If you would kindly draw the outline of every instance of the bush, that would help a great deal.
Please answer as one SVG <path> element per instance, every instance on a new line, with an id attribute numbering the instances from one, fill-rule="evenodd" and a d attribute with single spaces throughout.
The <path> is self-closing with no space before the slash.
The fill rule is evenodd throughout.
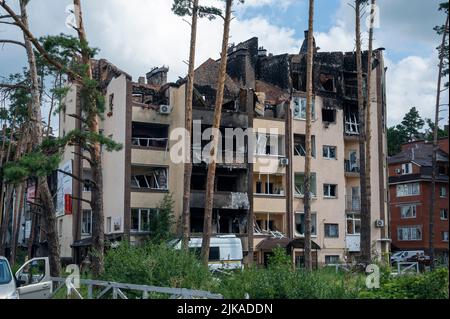
<path id="1" fill-rule="evenodd" d="M 103 280 L 144 285 L 152 285 L 164 287 L 181 288 L 198 289 L 212 291 L 215 286 L 215 282 L 209 272 L 208 268 L 203 266 L 197 258 L 191 253 L 173 249 L 164 244 L 157 245 L 150 243 L 140 246 L 131 246 L 127 243 L 123 242 L 116 248 L 109 250 L 105 257 L 105 270 L 100 279 Z"/>
<path id="2" fill-rule="evenodd" d="M 307 272 L 299 269 L 294 270 L 290 257 L 286 255 L 285 250 L 275 250 L 273 255 L 269 260 L 269 265 L 267 269 L 263 268 L 251 267 L 235 273 L 222 279 L 218 292 L 223 294 L 225 298 L 243 298 L 247 292 L 252 299 L 285 299 L 352 298 L 357 297 L 362 281 L 361 276 L 357 276 L 349 274 L 337 273 L 333 270 L 329 269 L 322 269 L 311 272 Z"/>
<path id="3" fill-rule="evenodd" d="M 449 299 L 449 294 L 448 290 L 449 286 L 449 273 L 447 268 L 441 268 L 434 271 L 421 274 L 411 274 L 398 276 L 394 277 L 386 275 L 381 276 L 380 289 L 364 290 L 359 294 L 359 298 L 387 299 Z"/>

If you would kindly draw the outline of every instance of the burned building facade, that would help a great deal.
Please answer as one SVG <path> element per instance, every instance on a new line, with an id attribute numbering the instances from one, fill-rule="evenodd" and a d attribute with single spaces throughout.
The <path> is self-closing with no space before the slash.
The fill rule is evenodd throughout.
<path id="1" fill-rule="evenodd" d="M 306 84 L 306 53 L 273 55 L 259 45 L 257 37 L 229 47 L 220 132 L 220 144 L 229 146 L 218 153 L 212 221 L 214 234 L 234 234 L 242 240 L 244 254 L 253 249 L 257 263 L 265 263 L 273 248 L 279 246 L 287 248 L 298 265 L 302 265 L 304 225 L 303 192 L 305 150 Z M 95 73 L 100 82 L 106 100 L 105 115 L 101 123 L 102 132 L 124 146 L 120 152 L 103 152 L 105 232 L 108 238 L 128 238 L 135 243 L 149 235 L 148 223 L 165 194 L 172 193 L 178 230 L 182 210 L 184 163 L 172 160 L 171 150 L 179 141 L 171 138 L 175 130 L 185 127 L 186 78 L 174 83 L 167 83 L 167 67 L 155 68 L 135 82 L 125 73 L 104 60 L 99 60 Z M 360 250 L 359 139 L 359 117 L 356 99 L 356 66 L 354 53 L 314 51 L 314 93 L 312 135 L 313 150 L 312 171 L 312 220 L 315 263 L 322 264 L 344 261 Z M 190 228 L 192 237 L 201 236 L 203 230 L 207 169 L 204 154 L 209 142 L 208 130 L 213 124 L 220 61 L 208 59 L 195 70 L 193 105 L 193 127 L 201 132 L 202 139 L 192 138 L 192 158 L 193 164 L 190 205 Z M 372 136 L 371 187 L 372 191 L 371 220 L 372 247 L 380 254 L 388 249 L 387 210 L 385 71 L 382 50 L 375 50 L 372 77 L 372 85 L 371 102 Z M 90 241 L 91 221 L 90 207 L 86 202 L 73 199 L 73 213 L 58 216 L 58 231 L 60 235 L 61 255 L 79 261 Z M 77 87 L 73 85 L 66 99 L 66 110 L 60 117 L 60 135 L 75 128 L 76 120 L 67 114 L 74 114 L 77 106 Z M 62 165 L 70 163 L 75 174 L 88 178 L 90 173 L 89 164 L 84 161 L 78 163 L 70 146 L 64 154 Z M 90 200 L 89 187 L 72 180 L 72 197 Z M 362 66 L 367 70 L 367 61 Z"/>

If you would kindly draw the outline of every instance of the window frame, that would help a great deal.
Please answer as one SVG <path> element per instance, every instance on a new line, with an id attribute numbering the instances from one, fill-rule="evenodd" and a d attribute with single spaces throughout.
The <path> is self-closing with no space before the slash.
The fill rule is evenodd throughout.
<path id="1" fill-rule="evenodd" d="M 399 206 L 400 212 L 400 218 L 403 219 L 413 219 L 417 218 L 417 205 L 415 204 L 411 204 L 407 205 L 403 205 Z M 408 217 L 403 214 L 403 209 L 405 209 L 406 208 L 412 208 L 412 211 L 413 213 L 411 217 Z"/>
<path id="2" fill-rule="evenodd" d="M 423 237 L 422 226 L 418 225 L 412 225 L 410 226 L 401 226 L 397 228 L 397 237 L 398 241 L 422 241 Z M 403 234 L 405 234 L 400 232 L 404 230 L 402 229 L 404 229 L 408 230 L 408 234 L 407 239 L 403 239 Z M 413 234 L 412 230 L 415 229 L 416 231 L 416 236 L 419 230 L 420 238 L 415 237 L 414 239 L 412 235 Z M 400 235 L 401 233 L 401 237 Z"/>
<path id="3" fill-rule="evenodd" d="M 84 209 L 82 210 L 81 227 L 81 235 L 84 236 L 88 236 L 92 235 L 92 210 L 90 209 Z M 85 215 L 88 211 L 89 213 L 89 215 L 88 220 L 85 219 L 86 216 Z M 87 224 L 88 229 L 88 231 L 87 232 L 85 228 L 86 226 Z"/>
<path id="4" fill-rule="evenodd" d="M 414 183 L 409 183 L 397 184 L 396 189 L 396 196 L 399 197 L 419 196 L 421 193 L 420 187 L 420 183 L 416 182 L 412 182 Z M 417 189 L 414 188 L 415 185 L 417 185 Z M 414 193 L 415 190 L 417 190 L 417 193 Z M 406 190 L 408 192 L 403 192 Z M 400 189 L 403 188 L 403 190 Z"/>
<path id="5" fill-rule="evenodd" d="M 337 160 L 337 146 L 327 145 L 323 145 L 322 151 L 323 150 L 322 154 L 323 158 L 329 160 L 333 159 Z M 334 149 L 334 157 L 330 157 L 331 151 L 329 150 Z M 325 153 L 325 149 L 326 151 L 326 156 Z"/>
<path id="6" fill-rule="evenodd" d="M 440 220 L 444 221 L 447 220 L 448 220 L 448 209 L 446 208 L 440 208 Z M 444 212 L 446 216 L 443 217 L 443 212 Z"/>
<path id="7" fill-rule="evenodd" d="M 339 230 L 339 224 L 337 223 L 325 223 L 324 226 L 324 237 L 327 238 L 338 238 L 340 237 Z M 326 230 L 331 229 L 331 226 L 337 226 L 337 233 L 336 231 L 337 236 L 333 236 Z"/>
<path id="8" fill-rule="evenodd" d="M 346 217 L 346 234 L 349 235 L 361 235 L 361 217 L 356 214 L 352 213 L 354 214 L 347 214 Z M 348 232 L 348 222 L 351 221 L 352 221 L 352 233 Z M 358 221 L 359 223 L 359 232 L 357 232 L 357 228 L 356 225 Z"/>
<path id="9" fill-rule="evenodd" d="M 294 197 L 298 197 L 303 198 L 305 193 L 299 192 L 300 188 L 297 188 L 297 185 L 295 181 L 296 179 L 296 175 L 304 176 L 303 177 L 303 182 L 301 183 L 301 187 L 303 187 L 304 183 L 305 174 L 302 172 L 298 172 L 300 173 L 294 173 Z M 317 198 L 317 174 L 314 172 L 312 172 L 311 175 L 311 185 L 314 185 L 314 187 L 311 187 L 311 198 Z M 312 182 L 314 179 L 314 183 Z"/>
<path id="10" fill-rule="evenodd" d="M 130 186 L 132 190 L 136 190 L 159 191 L 169 191 L 169 167 L 154 167 L 148 167 L 149 171 L 144 173 L 139 173 L 131 174 Z M 159 185 L 158 179 L 154 173 L 154 172 L 159 170 L 164 171 L 165 177 L 166 178 L 165 187 L 151 187 L 152 183 L 158 185 Z M 141 181 L 144 181 L 147 186 L 141 186 Z M 143 180 L 138 179 L 143 177 Z"/>
<path id="11" fill-rule="evenodd" d="M 131 214 L 131 219 L 130 232 L 135 233 L 150 233 L 150 229 L 151 219 L 152 214 L 158 214 L 158 209 L 156 208 L 131 208 L 130 212 Z M 142 214 L 146 212 L 148 223 L 148 229 L 144 229 L 143 226 L 144 226 L 142 222 Z M 133 216 L 134 212 L 138 212 L 138 229 L 135 229 L 133 223 Z"/>
<path id="12" fill-rule="evenodd" d="M 412 164 L 413 163 L 405 163 L 401 165 L 403 166 L 402 167 L 401 169 L 402 175 L 407 175 L 412 174 L 413 169 Z"/>
<path id="13" fill-rule="evenodd" d="M 323 197 L 326 199 L 334 199 L 338 198 L 338 185 L 336 184 L 330 184 L 324 183 L 323 186 Z M 331 190 L 334 185 L 334 190 L 335 196 L 331 195 Z M 326 194 L 325 189 L 326 188 L 327 188 L 329 195 Z"/>
<path id="14" fill-rule="evenodd" d="M 311 212 L 311 224 L 312 228 L 311 235 L 312 237 L 316 237 L 318 236 L 317 219 L 317 212 Z M 295 212 L 294 215 L 294 228 L 295 236 L 297 237 L 304 238 L 305 235 L 303 231 L 303 233 L 298 232 L 297 227 L 297 216 L 300 216 L 300 225 L 301 223 L 301 217 L 306 215 L 305 214 L 304 212 Z M 304 216 L 303 218 L 303 224 L 304 222 Z"/>

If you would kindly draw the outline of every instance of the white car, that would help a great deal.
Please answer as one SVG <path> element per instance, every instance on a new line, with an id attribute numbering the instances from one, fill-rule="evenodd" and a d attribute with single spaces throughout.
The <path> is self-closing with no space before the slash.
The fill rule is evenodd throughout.
<path id="1" fill-rule="evenodd" d="M 416 256 L 422 256 L 424 255 L 424 251 L 422 250 L 413 250 L 409 251 L 398 251 L 394 253 L 393 254 L 390 259 L 391 259 L 391 265 L 392 263 L 401 262 L 405 262 L 410 258 Z"/>
<path id="2" fill-rule="evenodd" d="M 52 292 L 52 283 L 50 273 L 49 261 L 47 257 L 37 258 L 32 259 L 24 264 L 16 273 L 14 277 L 12 273 L 11 268 L 7 259 L 1 256 L 0 257 L 0 299 L 45 299 L 49 298 Z"/>

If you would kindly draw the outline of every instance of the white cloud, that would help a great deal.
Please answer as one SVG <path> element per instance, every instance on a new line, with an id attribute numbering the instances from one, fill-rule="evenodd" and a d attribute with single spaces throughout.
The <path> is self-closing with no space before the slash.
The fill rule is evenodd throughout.
<path id="1" fill-rule="evenodd" d="M 425 58 L 417 56 L 409 56 L 396 63 L 386 59 L 386 66 L 388 66 L 387 79 L 387 86 L 388 124 L 391 125 L 399 123 L 407 111 L 412 107 L 416 107 L 423 118 L 434 118 L 435 105 L 437 85 L 437 78 L 438 72 L 436 67 L 437 61 L 437 56 L 432 56 Z M 448 100 L 448 91 L 442 97 L 442 101 Z M 440 114 L 448 116 L 448 112 Z M 440 125 L 445 124 L 441 121 Z"/>
<path id="2" fill-rule="evenodd" d="M 110 59 L 114 64 L 132 74 L 135 78 L 150 70 L 152 66 L 168 65 L 170 69 L 169 78 L 174 81 L 180 76 L 184 76 L 188 70 L 184 61 L 188 60 L 188 54 L 190 35 L 189 25 L 171 12 L 171 3 L 166 0 L 154 0 L 150 3 L 146 0 L 133 0 L 133 6 L 120 0 L 110 0 L 107 4 L 103 2 L 89 2 L 85 10 L 89 40 L 93 45 L 101 48 L 101 56 Z M 233 19 L 231 26 L 231 35 L 230 42 L 238 43 L 255 36 L 259 38 L 260 43 L 273 53 L 298 52 L 301 43 L 294 38 L 294 30 L 275 26 L 263 17 L 255 17 L 247 20 Z M 213 20 L 201 19 L 199 22 L 197 44 L 196 60 L 198 65 L 208 58 L 219 58 L 222 38 L 223 26 L 222 19 Z M 94 17 L 93 11 L 97 13 Z"/>

